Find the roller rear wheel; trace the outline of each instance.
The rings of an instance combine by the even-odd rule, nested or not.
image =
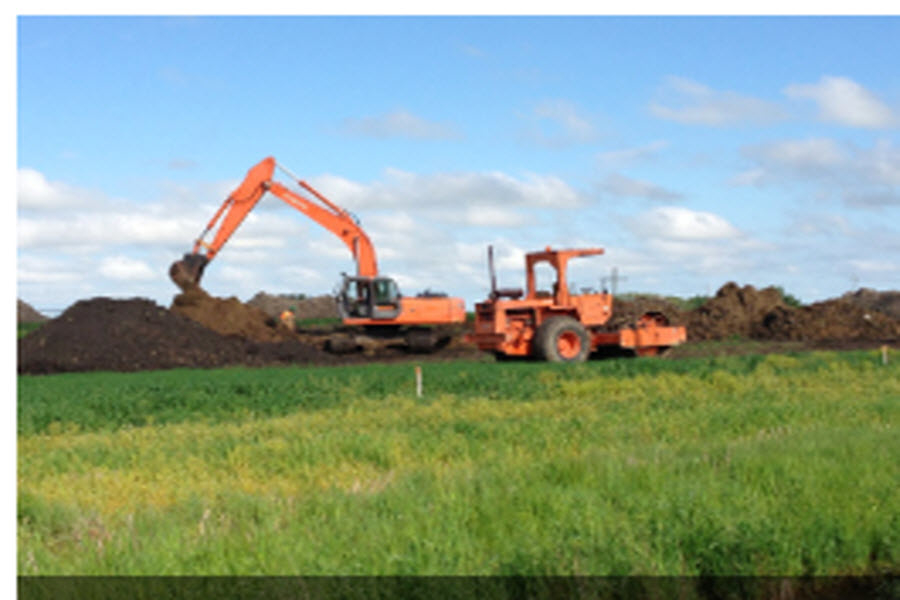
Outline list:
[[[590,339],[587,332],[581,323],[570,317],[559,316],[547,319],[538,329],[535,335],[534,346],[535,357],[552,362],[582,362],[586,360],[590,352]]]

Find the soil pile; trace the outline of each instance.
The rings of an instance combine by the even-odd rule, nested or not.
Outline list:
[[[276,318],[267,314],[257,307],[242,303],[235,297],[225,299],[213,297],[197,286],[176,296],[171,307],[172,312],[190,319],[222,335],[232,335],[259,342],[279,342],[297,339],[292,332]]]
[[[854,292],[849,292],[843,295],[840,299],[867,310],[876,311],[893,318],[900,320],[900,292],[894,291],[885,291],[881,292],[868,288],[862,288]]]
[[[198,288],[176,296],[169,310],[147,299],[115,300],[103,297],[80,301],[18,342],[17,370],[21,373],[52,373],[72,371],[131,371],[191,367],[207,368],[234,365],[260,366],[284,364],[337,364],[409,358],[409,352],[386,339],[358,341],[353,332],[344,332],[351,354],[326,353],[324,340],[331,341],[339,330],[293,332],[259,306],[213,297]],[[681,312],[677,306],[661,298],[640,297],[616,301],[609,328],[614,329],[631,325],[645,312],[662,312],[673,325],[686,325],[689,341],[726,339],[734,336],[771,342],[802,342],[805,347],[820,347],[836,342],[883,343],[900,340],[900,319],[862,306],[863,300],[875,302],[891,297],[856,292],[856,303],[841,298],[798,308],[786,305],[778,288],[760,289],[728,283],[712,298],[695,310]],[[432,335],[450,336],[432,358],[475,357],[479,351],[462,340],[471,323],[433,330]],[[300,318],[308,318],[299,301],[296,305]]]
[[[613,313],[605,328],[612,331],[632,326],[643,315],[649,312],[659,312],[666,316],[670,325],[684,325],[686,316],[678,307],[664,299],[651,296],[639,296],[625,300],[616,298],[613,303]]]
[[[78,301],[57,318],[47,322],[41,328],[18,340],[17,369],[19,373],[37,374],[82,371],[132,371],[190,367],[217,367],[230,365],[309,364],[331,364],[335,359],[317,348],[297,340],[274,343],[260,343],[234,336],[224,336],[186,317],[168,310],[146,299],[116,300],[105,298]]]
[[[276,318],[284,311],[293,307],[297,319],[330,319],[339,317],[334,297],[325,295],[310,298],[298,299],[287,296],[267,294],[259,291],[247,304],[260,309],[271,317]]]
[[[40,313],[27,303],[17,298],[17,323],[33,323],[44,322],[48,320],[48,317]]]
[[[900,338],[900,319],[860,305],[862,301],[852,303],[843,298],[825,301],[802,307],[791,307],[784,303],[781,292],[773,287],[757,290],[751,286],[740,287],[733,283],[728,283],[720,289],[714,297],[695,310],[684,314],[689,340],[717,340],[736,336],[765,341],[882,341]],[[857,292],[857,298],[868,299],[871,306],[884,305],[885,299],[890,300],[890,294],[873,296]]]
[[[900,338],[900,320],[891,317],[873,310],[867,310],[843,300],[838,299],[813,304],[809,306],[797,308],[778,307],[766,314],[760,322],[753,327],[751,337],[758,339],[784,341],[883,341]]]
[[[752,286],[741,287],[732,281],[721,287],[715,296],[696,309],[687,313],[684,320],[688,333],[689,340],[717,340],[735,336],[744,337],[752,337],[757,325],[762,322],[766,315],[775,310],[790,310],[784,303],[781,292],[772,286],[758,291]]]

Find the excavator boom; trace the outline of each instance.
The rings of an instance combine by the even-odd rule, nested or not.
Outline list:
[[[192,251],[170,266],[170,277],[176,285],[184,291],[198,286],[206,266],[217,254],[250,212],[267,193],[272,194],[309,217],[336,235],[348,246],[356,263],[358,276],[373,277],[377,275],[377,263],[373,245],[351,214],[330,201],[303,180],[297,180],[298,185],[312,195],[315,200],[306,197],[273,180],[274,172],[277,164],[274,158],[268,157],[250,169],[242,182],[224,201],[195,242]],[[210,242],[204,240],[211,232],[215,232]]]

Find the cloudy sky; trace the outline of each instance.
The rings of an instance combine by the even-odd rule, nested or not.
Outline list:
[[[18,17],[17,21],[17,296],[48,311],[94,296],[147,297],[167,306],[177,290],[167,277],[168,265],[187,251],[220,204],[253,165],[268,155],[357,216],[375,244],[382,272],[395,276],[406,294],[439,289],[475,302],[487,293],[486,246],[495,245],[502,286],[521,286],[524,251],[553,247],[601,246],[607,254],[575,264],[572,278],[578,287],[598,287],[617,269],[620,290],[685,296],[714,293],[724,282],[779,286],[808,302],[860,288],[900,289],[900,22],[899,18],[615,17]],[[213,294],[250,299],[257,291],[326,294],[354,264],[340,240],[272,196],[265,198],[207,270],[203,285]]]

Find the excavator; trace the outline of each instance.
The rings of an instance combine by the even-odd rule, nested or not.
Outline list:
[[[305,215],[338,237],[348,248],[357,267],[354,275],[343,274],[337,297],[337,308],[345,326],[360,327],[380,337],[401,334],[411,348],[426,351],[446,340],[437,339],[431,327],[463,323],[465,319],[464,300],[440,294],[426,293],[416,297],[402,296],[395,279],[379,274],[375,248],[358,221],[351,213],[332,202],[306,182],[296,177],[272,157],[267,157],[251,168],[239,186],[227,197],[193,245],[192,251],[171,265],[169,273],[173,282],[185,292],[198,288],[204,271],[251,211],[266,194],[270,193]],[[273,179],[276,167],[290,177],[311,197],[296,192]]]

